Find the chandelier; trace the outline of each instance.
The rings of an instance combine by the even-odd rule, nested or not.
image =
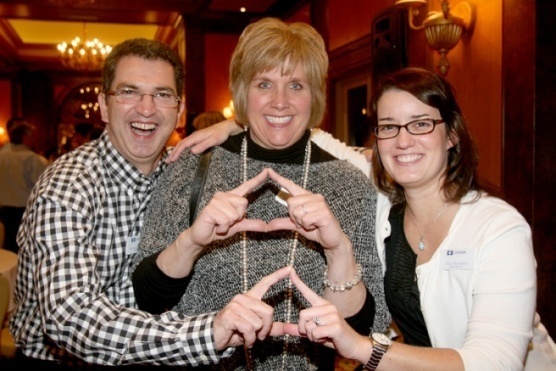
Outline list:
[[[87,40],[86,25],[84,22],[83,40],[79,37],[74,38],[69,44],[65,42],[58,44],[57,49],[59,50],[61,57],[61,61],[64,66],[75,70],[86,71],[97,71],[101,69],[104,60],[112,48],[110,45],[105,45],[96,38],[91,41]]]

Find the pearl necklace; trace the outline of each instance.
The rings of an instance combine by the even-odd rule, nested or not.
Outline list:
[[[247,237],[246,232],[242,232],[241,237],[242,271],[242,284],[243,294],[249,290],[247,274],[248,267],[247,246]],[[309,172],[311,152],[311,142],[309,138],[306,147],[303,168],[302,188],[306,189]],[[244,184],[247,180],[247,137],[248,133],[246,128],[241,147],[242,169],[242,177]],[[285,322],[290,324],[291,318],[293,291],[292,293],[292,282],[288,277],[287,284],[286,318]],[[288,256],[288,266],[293,266],[295,261],[295,255],[298,243],[299,232],[294,232],[294,234]],[[285,335],[284,346],[282,356],[282,370],[285,369],[289,335]],[[250,349],[244,346],[248,370],[252,370],[252,359],[250,353]]]
[[[416,222],[414,214],[412,212],[410,207],[407,207],[407,209],[411,215],[412,217],[412,221],[416,228],[419,234],[420,241],[418,245],[418,247],[420,251],[424,251],[425,247],[424,239],[424,235],[419,228],[418,224]],[[437,221],[439,217],[446,208],[448,205],[448,203],[445,203],[444,205],[439,211],[432,222],[428,225],[429,227],[433,225]]]

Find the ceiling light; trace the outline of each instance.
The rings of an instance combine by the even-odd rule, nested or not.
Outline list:
[[[74,38],[69,44],[65,42],[58,44],[57,48],[61,55],[62,64],[66,67],[77,70],[88,71],[97,71],[101,69],[103,62],[105,58],[112,48],[110,45],[105,45],[96,38],[91,41],[87,40],[86,29],[86,23],[84,23],[83,32],[83,40],[79,37]]]

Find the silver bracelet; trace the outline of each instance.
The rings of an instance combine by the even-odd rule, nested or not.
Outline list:
[[[340,284],[331,282],[328,278],[328,268],[325,269],[323,277],[323,284],[325,288],[327,287],[333,292],[343,292],[352,288],[360,282],[362,278],[362,268],[360,264],[356,264],[356,272],[354,278],[350,281]]]

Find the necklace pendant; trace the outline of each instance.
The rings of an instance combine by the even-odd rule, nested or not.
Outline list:
[[[425,247],[425,245],[423,241],[421,240],[419,243],[418,247],[420,251],[424,251]]]

